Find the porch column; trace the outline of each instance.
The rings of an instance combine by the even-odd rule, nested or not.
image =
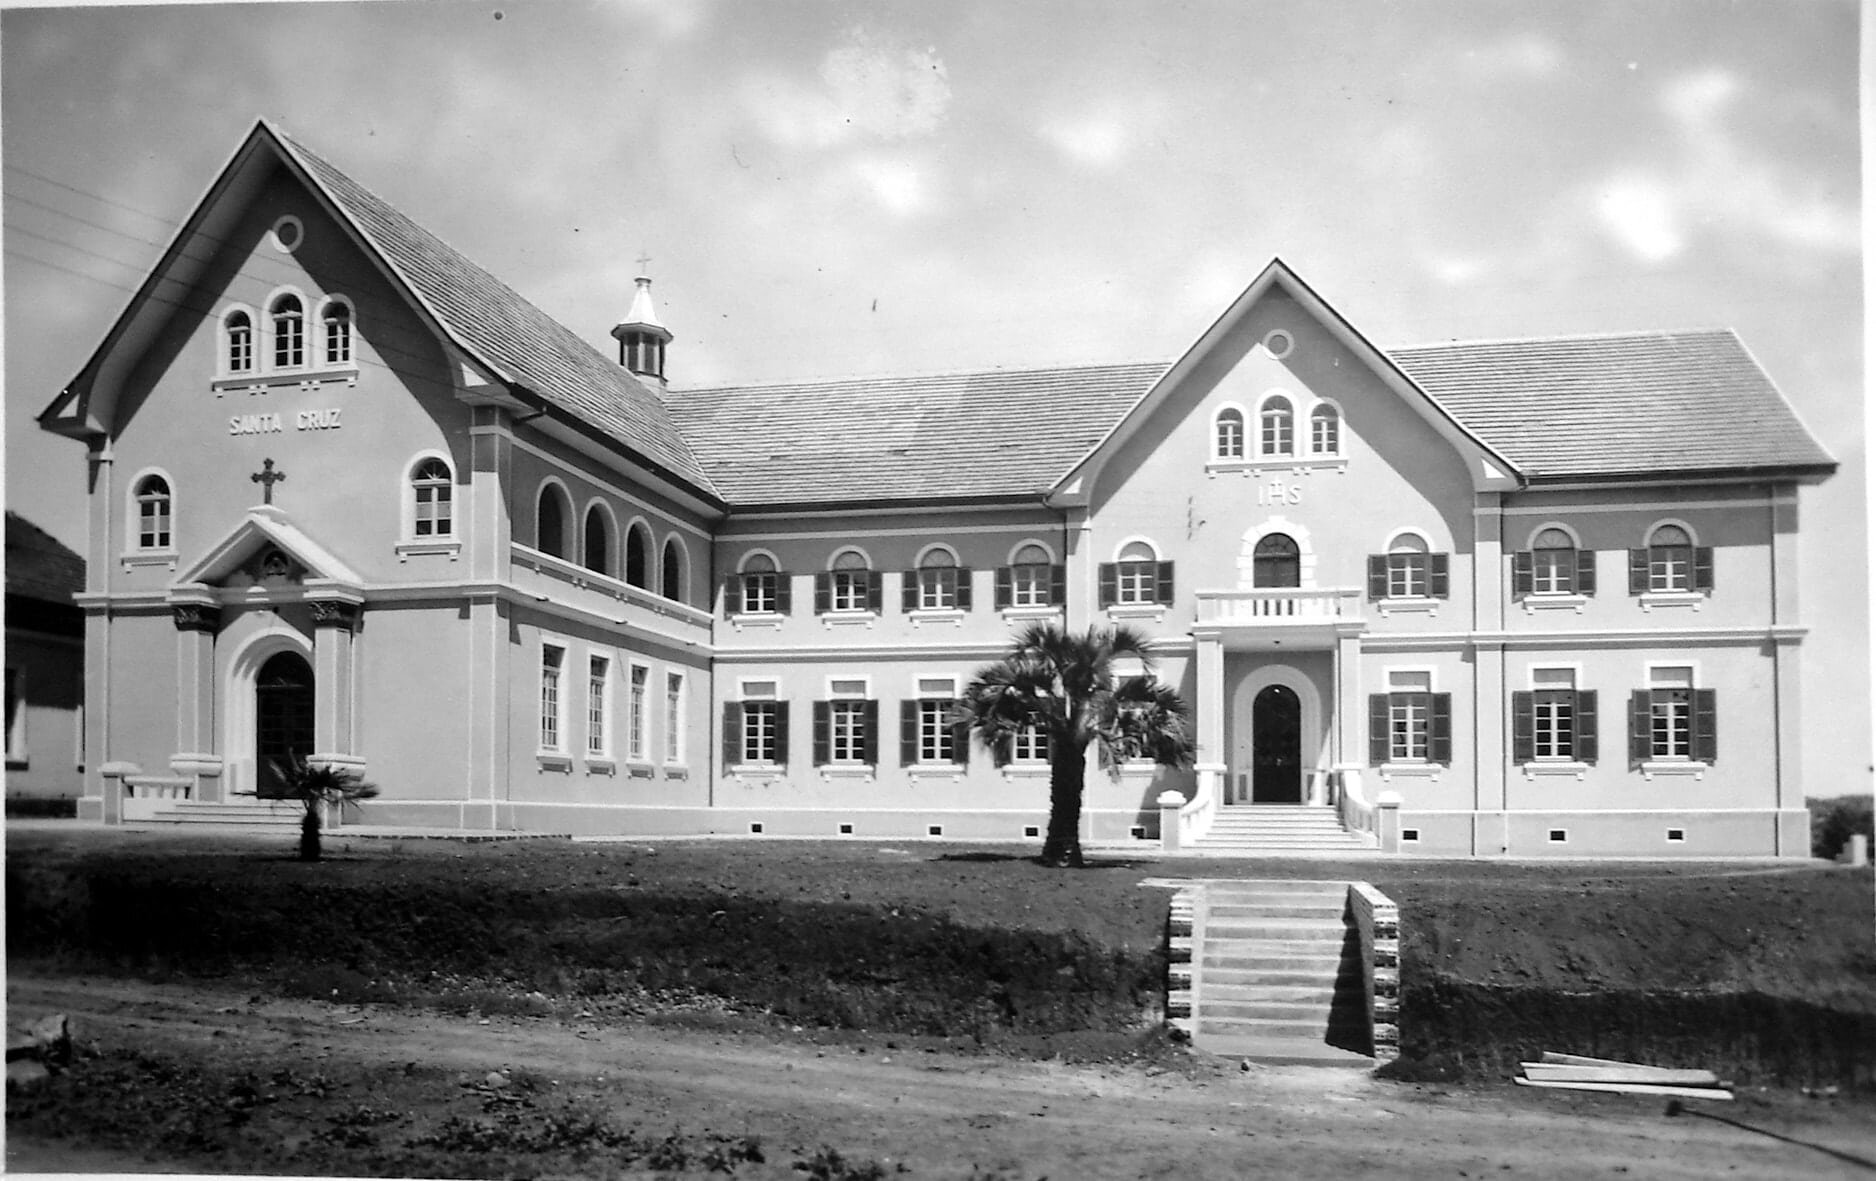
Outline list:
[[[202,601],[172,603],[172,614],[177,636],[177,709],[176,753],[170,759],[170,771],[189,780],[190,799],[205,802],[221,802],[223,763],[213,734],[215,690],[215,643],[221,620],[221,611],[205,594]]]
[[[1367,714],[1360,671],[1361,642],[1358,630],[1338,627],[1334,659],[1335,705],[1332,733],[1333,762],[1338,768],[1345,765],[1366,766],[1368,761],[1366,726]]]
[[[1223,729],[1224,697],[1223,679],[1224,667],[1222,636],[1215,632],[1203,633],[1195,631],[1196,671],[1194,686],[1197,737],[1195,766],[1198,798],[1210,798],[1216,803],[1222,803],[1222,788],[1227,770]]]
[[[314,664],[316,692],[313,761],[363,773],[365,760],[356,753],[355,637],[361,614],[361,604],[339,600],[311,600],[310,605],[314,626]]]

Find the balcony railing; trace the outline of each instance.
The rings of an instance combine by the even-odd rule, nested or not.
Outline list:
[[[1196,592],[1198,624],[1289,626],[1354,621],[1362,618],[1363,593],[1360,588],[1261,588]]]

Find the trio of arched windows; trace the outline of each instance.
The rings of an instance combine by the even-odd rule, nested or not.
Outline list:
[[[265,326],[267,343],[263,348],[257,339],[259,326],[249,310],[235,307],[224,314],[222,321],[222,367],[230,377],[256,373],[263,357],[270,371],[299,370],[311,365],[340,366],[354,363],[354,310],[344,296],[328,296],[318,307],[315,327],[309,331],[305,301],[295,292],[277,294],[268,304],[260,323]]]
[[[1234,406],[1222,408],[1214,419],[1214,460],[1242,460],[1254,458],[1293,458],[1305,455],[1326,457],[1340,455],[1340,418],[1338,410],[1331,404],[1319,403],[1307,415],[1307,450],[1299,448],[1295,408],[1289,397],[1274,392],[1265,398],[1258,408],[1255,454],[1250,454],[1245,412]]]
[[[588,507],[580,530],[579,564],[609,577],[622,577],[628,585],[654,591],[671,600],[684,601],[687,597],[687,551],[675,534],[666,539],[657,564],[657,585],[653,587],[653,539],[649,527],[637,520],[625,531],[622,571],[617,560],[616,527],[610,510],[597,501]],[[569,529],[572,518],[571,504],[565,489],[551,481],[542,487],[536,505],[535,549],[554,557],[572,561],[574,549]]]

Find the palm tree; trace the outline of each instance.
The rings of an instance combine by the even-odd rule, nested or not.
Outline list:
[[[326,807],[335,804],[340,806],[379,795],[377,786],[363,781],[358,772],[338,768],[326,763],[312,763],[303,756],[297,754],[271,762],[284,798],[300,800],[306,808],[301,823],[299,860],[316,861],[321,859],[321,814]]]
[[[1145,636],[1130,628],[1090,629],[1078,636],[1052,624],[1035,624],[1016,636],[1003,659],[978,671],[959,706],[959,716],[1000,759],[1007,760],[1017,734],[1031,728],[1046,736],[1050,768],[1050,817],[1042,857],[1045,865],[1082,865],[1078,832],[1087,755],[1092,745],[1102,767],[1116,775],[1122,762],[1145,756],[1164,766],[1186,766],[1194,756],[1185,703],[1175,690],[1154,679]],[[1123,657],[1139,660],[1145,673],[1116,682],[1114,664]]]

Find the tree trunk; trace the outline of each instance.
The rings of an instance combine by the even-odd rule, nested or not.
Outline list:
[[[305,861],[317,861],[321,859],[321,827],[318,803],[309,803],[302,820],[299,847],[299,859]]]
[[[1086,753],[1081,749],[1071,749],[1069,742],[1052,743],[1050,786],[1050,813],[1042,860],[1048,866],[1082,868],[1083,860],[1079,837],[1079,824],[1084,784]]]

